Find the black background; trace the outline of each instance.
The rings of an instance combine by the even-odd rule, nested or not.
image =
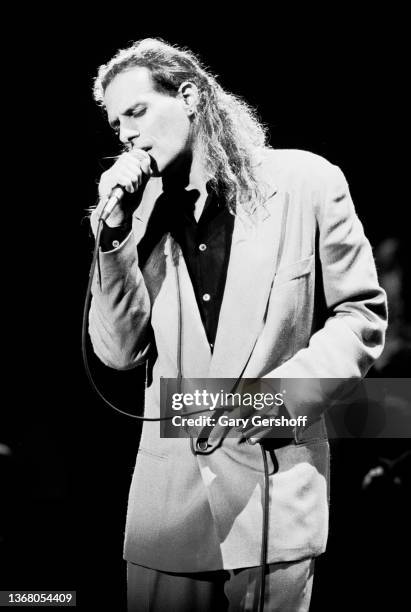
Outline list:
[[[11,27],[14,40],[3,56],[4,109],[3,128],[10,168],[4,177],[3,237],[7,244],[3,266],[6,311],[4,337],[11,334],[11,342],[4,345],[7,368],[0,426],[0,441],[12,448],[12,456],[2,458],[2,561],[0,589],[76,589],[80,609],[107,604],[110,609],[124,609],[125,571],[122,559],[122,541],[128,488],[134,464],[139,435],[138,423],[111,412],[94,397],[82,369],[80,347],[81,311],[92,247],[84,210],[96,201],[96,182],[105,164],[103,157],[116,152],[116,144],[102,114],[92,100],[91,87],[98,65],[108,60],[117,49],[145,36],[158,36],[196,51],[223,85],[255,106],[270,130],[272,147],[308,149],[339,165],[347,176],[356,207],[373,247],[388,236],[396,237],[407,251],[408,177],[405,42],[401,15],[372,14],[361,21],[358,15],[346,16],[338,5],[320,15],[295,13],[287,17],[250,6],[223,23],[218,10],[195,5],[165,15],[159,6],[146,11],[111,6],[112,14],[88,19],[64,7],[47,14],[24,15],[24,31],[18,18]],[[400,610],[405,599],[405,573],[399,557],[405,547],[403,492],[388,488],[382,495],[361,493],[361,479],[378,454],[377,441],[350,441],[336,445],[333,464],[331,524],[328,552],[318,560],[311,610],[375,609],[393,601]],[[141,411],[142,372],[118,373],[106,369],[91,357],[96,376],[109,395],[127,409]]]

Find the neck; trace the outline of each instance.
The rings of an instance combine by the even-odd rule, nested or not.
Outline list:
[[[208,178],[205,169],[204,158],[201,152],[197,148],[197,150],[193,152],[192,159],[190,166],[186,188],[187,191],[193,190],[197,190],[201,195],[207,194],[206,186]]]
[[[163,176],[163,183],[165,190],[170,189],[184,189],[184,190],[199,193],[195,202],[195,210],[194,215],[197,221],[201,215],[207,196],[207,182],[208,178],[205,168],[203,151],[198,147],[187,153],[179,162],[179,164]]]

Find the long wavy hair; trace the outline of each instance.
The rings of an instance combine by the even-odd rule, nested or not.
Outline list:
[[[154,85],[157,91],[173,96],[177,95],[179,87],[184,81],[190,81],[198,87],[199,101],[196,111],[196,135],[203,148],[206,171],[213,188],[224,197],[228,207],[233,214],[250,214],[266,200],[266,187],[256,173],[262,158],[267,136],[266,127],[258,120],[255,110],[236,95],[226,92],[192,52],[169,44],[160,39],[147,38],[136,42],[126,49],[122,49],[106,64],[100,66],[94,85],[94,99],[104,107],[104,92],[116,75],[134,67],[145,67],[150,70]]]

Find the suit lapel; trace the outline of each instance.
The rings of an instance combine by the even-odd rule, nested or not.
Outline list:
[[[164,333],[158,335],[158,342],[162,342],[162,338],[168,338],[163,347],[158,347],[159,351],[164,350],[172,355],[177,354],[179,340],[178,336],[179,320],[179,298],[177,284],[179,285],[182,322],[181,330],[182,354],[182,373],[185,378],[201,378],[210,366],[211,352],[199,311],[194,291],[188,271],[181,249],[172,237],[168,234],[164,241],[165,275],[160,284],[162,288],[156,296],[156,302],[153,308],[153,316]],[[138,244],[145,234],[151,214],[158,198],[162,193],[162,182],[160,178],[154,178],[148,182],[140,204],[133,217],[133,232]],[[160,253],[156,253],[157,258],[161,257]],[[146,277],[150,274],[145,270]]]
[[[249,359],[262,328],[268,301],[277,266],[280,247],[282,243],[288,204],[288,200],[283,194],[277,193],[266,204],[267,208],[266,217],[259,221],[251,228],[245,227],[240,219],[236,218],[231,252],[224,295],[220,314],[215,347],[208,376],[212,378],[236,378],[241,375]]]

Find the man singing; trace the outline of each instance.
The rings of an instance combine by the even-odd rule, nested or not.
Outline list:
[[[266,146],[266,133],[247,104],[223,89],[193,54],[155,39],[145,39],[120,52],[100,68],[93,92],[125,149],[99,182],[99,203],[92,216],[93,231],[114,188],[121,187],[126,192],[104,225],[90,313],[90,334],[95,352],[107,367],[126,370],[147,361],[145,417],[160,416],[160,378],[206,378],[361,379],[382,351],[387,316],[385,294],[379,287],[371,249],[355,212],[345,179],[340,169],[317,155],[297,150],[274,150]],[[261,445],[255,443],[267,430],[251,436],[251,444],[217,429],[204,439],[193,434],[192,439],[161,438],[159,422],[147,422],[144,426],[128,503],[124,553],[128,572],[128,603],[130,611],[247,610],[256,609],[262,536],[264,471]],[[310,418],[310,427],[295,427],[292,438],[269,454],[269,514],[265,609],[297,612],[309,609],[315,557],[325,550],[328,525],[328,445],[323,414],[327,404],[308,394],[301,403],[295,399],[285,403],[288,416]]]

